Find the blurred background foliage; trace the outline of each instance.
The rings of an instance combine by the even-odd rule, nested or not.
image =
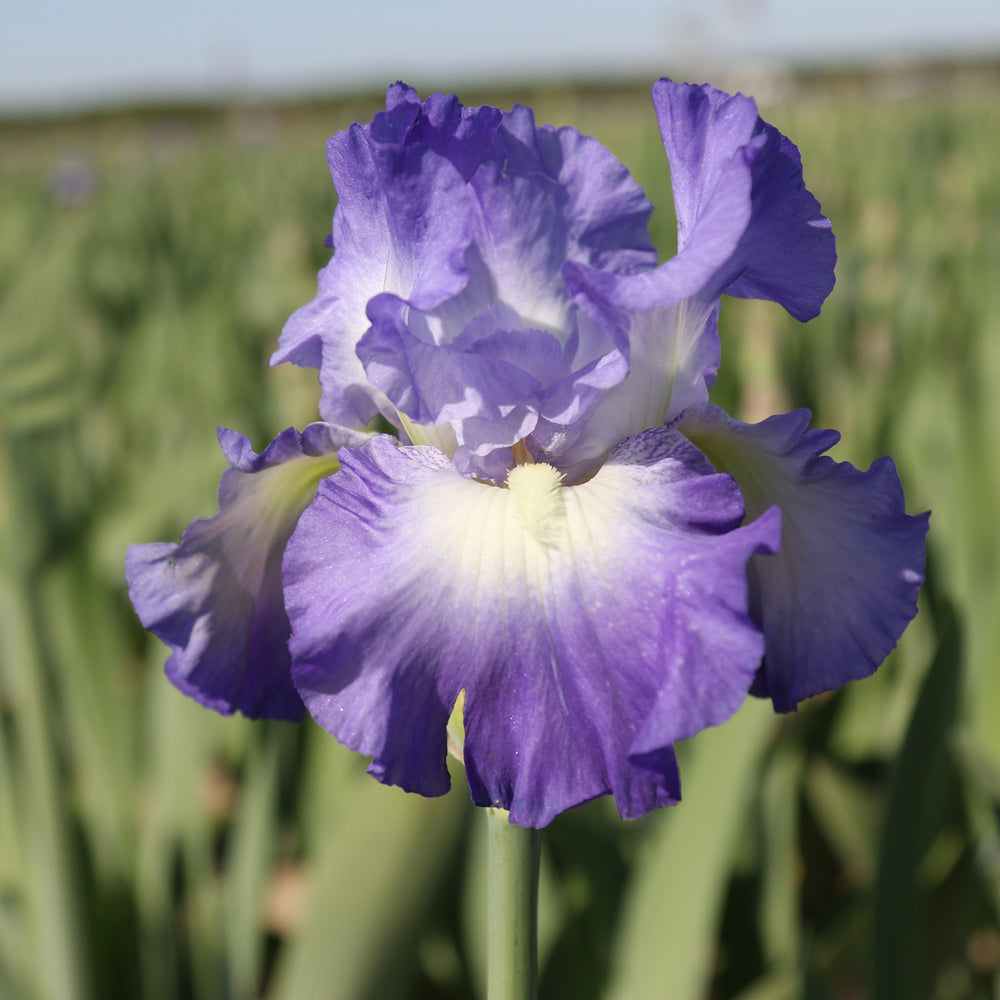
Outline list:
[[[140,628],[125,595],[121,569],[127,543],[176,538],[192,517],[211,514],[222,461],[212,428],[234,426],[261,447],[282,428],[315,419],[315,374],[266,364],[285,316],[312,297],[335,199],[322,154],[326,135],[378,109],[377,95],[318,105],[159,109],[75,119],[0,123],[0,998],[15,1000],[315,1000],[482,997],[484,821],[469,804],[462,773],[448,797],[424,801],[366,778],[364,764],[309,722],[296,726],[218,717],[181,697],[162,677],[165,648]],[[681,746],[684,804],[627,824],[602,800],[560,817],[545,833],[541,896],[542,997],[554,999],[955,1000],[1000,995],[1000,537],[995,524],[1000,491],[1000,87],[994,71],[932,80],[837,76],[782,81],[760,94],[763,113],[801,146],[807,179],[838,233],[838,283],[820,318],[802,328],[771,304],[727,300],[723,312],[724,365],[713,398],[749,420],[801,405],[845,435],[833,455],[864,467],[884,452],[896,457],[912,513],[932,507],[929,577],[918,618],[878,675],[779,718],[753,699],[732,721]],[[645,87],[574,87],[463,95],[464,100],[532,104],[540,118],[597,135],[624,160],[657,205],[653,237],[666,257],[674,245],[668,172]]]

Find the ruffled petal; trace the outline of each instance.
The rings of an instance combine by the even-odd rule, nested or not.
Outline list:
[[[745,498],[748,518],[773,504],[781,508],[783,523],[780,555],[750,562],[753,614],[763,627],[766,643],[765,661],[753,693],[771,697],[778,711],[791,711],[800,700],[871,674],[891,651],[916,611],[916,596],[923,579],[928,514],[908,517],[900,484],[891,458],[881,458],[866,473],[822,455],[840,438],[836,431],[808,430],[809,411],[801,410],[748,425],[732,419],[717,407],[708,406],[689,409],[676,427],[705,453],[717,469],[733,474]]]
[[[486,150],[502,116],[495,108],[461,109],[456,100],[431,99],[423,106],[408,99],[409,90],[396,85],[389,93],[387,108],[368,126],[355,125],[328,140],[327,155],[338,197],[333,233],[336,254],[320,273],[317,298],[293,314],[284,328],[271,364],[287,361],[319,368],[322,387],[321,413],[330,421],[361,425],[375,415],[382,401],[369,385],[354,348],[368,326],[366,303],[382,291],[399,294],[421,309],[429,309],[461,290],[469,279],[464,255],[472,239],[475,207],[466,176]]]
[[[775,550],[780,530],[777,510],[742,528],[743,503],[732,479],[714,474],[702,455],[674,430],[660,429],[622,443],[592,481],[563,488],[558,471],[545,464],[517,466],[503,489],[462,477],[436,448],[397,448],[382,437],[342,456],[342,471],[323,482],[289,542],[284,564],[286,603],[292,625],[293,678],[314,719],[348,746],[373,758],[370,770],[379,780],[430,795],[446,792],[446,721],[461,691],[465,694],[465,760],[473,801],[509,808],[513,823],[542,827],[561,811],[601,794],[613,793],[622,816],[636,816],[679,797],[672,743],[729,717],[742,702],[761,659],[763,640],[748,615],[746,565],[751,554]]]
[[[618,273],[630,273],[655,267],[657,256],[646,229],[653,206],[625,167],[598,141],[569,128],[536,127],[531,110],[517,105],[505,118],[494,143],[494,154],[471,179],[481,211],[478,245],[490,273],[496,299],[509,305],[521,316],[524,327],[546,329],[565,337],[573,331],[573,316],[562,276],[564,262],[573,261]]]
[[[708,86],[701,88],[661,80],[653,87],[654,102],[670,166],[678,226],[678,254],[656,269],[633,274],[618,274],[572,262],[563,270],[572,295],[608,322],[622,323],[632,313],[671,306],[696,296],[711,305],[744,269],[745,263],[735,257],[746,232],[753,224],[753,164],[765,139],[753,136],[758,119],[754,103],[743,96],[732,97]]]
[[[177,688],[208,707],[227,714],[239,711],[250,717],[299,719],[305,711],[290,679],[289,626],[283,603],[280,572],[282,553],[299,515],[312,498],[319,480],[337,470],[337,448],[361,445],[369,435],[324,424],[313,424],[301,434],[290,428],[278,436],[261,455],[254,452],[247,437],[221,428],[218,439],[231,466],[223,475],[219,490],[219,512],[211,518],[197,520],[187,527],[179,544],[159,543],[130,546],[126,560],[126,576],[131,600],[142,624],[173,649],[165,670]]]
[[[452,428],[459,443],[458,464],[479,474],[504,466],[489,453],[525,436],[542,420],[538,446],[565,439],[567,426],[592,410],[602,392],[625,374],[624,360],[612,334],[593,323],[580,325],[561,273],[567,259],[626,273],[656,265],[646,226],[652,205],[621,163],[596,141],[571,129],[537,128],[531,110],[517,106],[507,116],[493,108],[463,108],[453,95],[435,95],[422,103],[413,90],[399,83],[388,89],[386,109],[367,126],[355,126],[329,140],[328,157],[340,199],[334,221],[335,256],[319,276],[319,295],[288,321],[273,359],[320,367],[323,417],[337,422],[364,423],[380,411],[395,421],[397,410],[413,424],[468,422]],[[472,355],[484,353],[484,339],[471,333],[497,309],[506,313],[509,321],[494,330],[549,339],[561,350],[560,365],[537,366],[554,353],[546,347],[526,369],[494,354],[487,365]],[[483,411],[469,412],[469,397],[461,399],[462,416],[444,416],[441,402],[454,402],[456,380],[466,382],[486,367]],[[376,302],[384,292],[397,301],[392,316]],[[406,396],[429,406],[408,411],[399,401]],[[400,338],[412,341],[410,351],[400,351]]]
[[[720,193],[731,186],[731,174],[748,171],[750,182],[750,212],[738,244],[714,280],[717,293],[777,301],[799,321],[814,318],[834,285],[835,243],[830,223],[803,182],[801,158],[794,144],[758,116],[755,101],[740,94],[731,96],[707,85],[699,87],[661,79],[652,88],[653,101],[670,166],[678,225],[679,256],[695,245],[709,244],[730,229],[720,211]]]
[[[833,286],[834,242],[829,223],[804,185],[797,149],[775,129],[758,117],[755,102],[741,95],[731,96],[708,86],[696,87],[663,79],[653,86],[653,100],[670,166],[678,223],[678,255],[654,270],[636,274],[616,274],[569,262],[564,269],[567,286],[579,305],[628,344],[629,375],[601,400],[585,430],[560,461],[575,476],[586,475],[621,438],[674,419],[688,407],[706,402],[719,365],[718,304],[722,293],[777,300],[797,319],[812,318]]]
[[[534,454],[548,457],[578,435],[602,395],[626,374],[625,359],[613,331],[580,315],[567,294],[562,274],[563,263],[571,259],[628,273],[656,263],[645,226],[652,206],[620,162],[594,140],[569,129],[537,128],[530,110],[518,106],[504,118],[491,153],[471,179],[478,206],[476,241],[465,258],[469,279],[462,292],[430,311],[386,307],[373,301],[368,309],[374,325],[357,348],[371,382],[415,423],[452,423],[459,446],[454,458],[460,470],[485,478],[503,474],[510,462],[492,453],[524,438]]]

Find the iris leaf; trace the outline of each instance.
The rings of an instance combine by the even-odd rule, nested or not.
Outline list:
[[[703,732],[690,743],[690,761],[683,760],[684,798],[682,806],[654,814],[644,855],[636,864],[620,921],[615,965],[608,997],[614,1000],[661,1000],[667,982],[672,996],[683,998],[702,997],[712,974],[717,926],[736,843],[754,785],[755,773],[776,723],[770,704],[749,699],[737,715],[723,726]]]
[[[939,829],[954,771],[949,744],[958,706],[960,673],[960,630],[953,610],[941,608],[937,616],[941,629],[938,650],[925,679],[900,755],[894,764],[879,854],[878,875],[874,892],[872,942],[872,997],[876,1000],[907,1000],[918,994],[920,893],[919,876],[920,866]]]

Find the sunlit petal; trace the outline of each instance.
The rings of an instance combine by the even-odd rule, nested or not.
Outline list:
[[[287,645],[289,627],[283,604],[280,573],[281,554],[300,514],[312,498],[319,480],[338,469],[337,448],[364,443],[368,436],[325,424],[314,424],[300,434],[292,428],[282,433],[258,456],[245,437],[232,431],[219,430],[220,443],[232,467],[224,473],[219,490],[219,513],[188,525],[179,544],[159,543],[131,546],[127,555],[126,574],[131,600],[144,626],[161,638],[172,650],[166,673],[182,691],[209,707],[224,713],[239,711],[251,717],[299,718],[304,711],[290,679]]]
[[[507,807],[515,823],[540,826],[574,804],[611,791],[623,816],[634,816],[678,798],[672,742],[729,717],[741,703],[759,664],[764,643],[747,612],[746,563],[752,553],[775,550],[779,529],[777,511],[742,529],[743,503],[732,479],[718,475],[682,436],[664,428],[623,443],[591,482],[564,488],[558,471],[544,464],[518,466],[503,489],[462,477],[435,448],[396,448],[383,438],[343,455],[343,470],[324,481],[289,543],[284,570],[295,683],[315,719],[350,747],[374,758],[370,769],[381,780],[430,795],[446,791],[446,722],[460,691],[465,690],[465,761],[474,802]]]
[[[716,406],[689,409],[677,426],[717,467],[735,477],[745,498],[748,518],[774,504],[783,511],[780,555],[751,561],[753,609],[765,632],[767,657],[754,692],[771,696],[778,711],[790,711],[802,699],[872,673],[892,649],[916,611],[916,597],[923,578],[928,515],[908,516],[894,463],[883,457],[865,473],[823,455],[840,437],[835,431],[809,430],[809,411],[801,410],[748,425],[732,419]]]

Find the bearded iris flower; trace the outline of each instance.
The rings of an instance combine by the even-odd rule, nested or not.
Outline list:
[[[752,99],[663,80],[653,86],[653,101],[671,171],[678,225],[678,254],[660,265],[645,228],[652,206],[625,168],[597,141],[568,128],[538,127],[529,109],[463,108],[454,96],[419,97],[401,83],[389,88],[385,112],[330,139],[326,152],[339,198],[331,241],[335,251],[313,301],[290,317],[273,358],[319,369],[322,423],[284,432],[259,456],[234,432],[219,432],[231,468],[224,477],[217,516],[193,523],[179,543],[134,546],[126,568],[132,600],[143,623],[173,647],[167,674],[185,693],[220,711],[293,719],[305,709],[339,741],[369,757],[376,778],[430,796],[447,791],[447,720],[464,692],[464,762],[473,802],[508,809],[512,823],[539,827],[573,805],[610,793],[625,818],[680,800],[674,743],[731,716],[749,693],[771,698],[779,711],[876,670],[913,616],[922,576],[927,515],[909,517],[892,461],[883,458],[866,473],[823,456],[839,435],[810,429],[806,410],[744,425],[707,401],[721,355],[717,319],[722,294],[773,300],[801,321],[815,316],[833,285],[834,242],[829,223],[806,187],[795,145],[759,118]],[[358,431],[380,415],[396,426],[398,436]]]

